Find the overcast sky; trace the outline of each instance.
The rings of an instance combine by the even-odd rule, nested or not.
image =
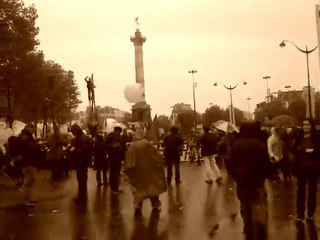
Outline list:
[[[256,103],[264,101],[266,94],[266,82],[262,77],[268,75],[272,77],[268,81],[271,92],[285,90],[284,86],[289,85],[294,89],[299,90],[307,84],[306,55],[300,52],[291,45],[284,48],[278,46],[283,39],[291,40],[302,48],[312,48],[318,44],[316,22],[315,5],[318,1],[312,0],[169,0],[25,0],[26,5],[34,3],[39,15],[36,25],[41,28],[38,37],[40,41],[39,49],[44,51],[47,60],[53,60],[65,69],[74,71],[83,103],[78,109],[83,110],[88,104],[85,77],[93,73],[96,87],[95,92],[97,105],[116,107],[130,112],[131,106],[124,97],[123,91],[126,85],[135,82],[134,47],[130,39],[136,29],[134,18],[138,15],[142,34],[147,37],[143,47],[146,100],[152,109],[152,114],[170,114],[171,106],[181,102],[193,105],[192,92],[192,75],[187,72],[193,69],[198,71],[194,78],[197,83],[196,94],[196,107],[198,112],[204,112],[211,102],[225,108],[230,104],[229,92],[222,85],[214,87],[213,82],[219,82],[228,86],[239,83],[238,87],[232,91],[234,106],[246,111],[249,107],[247,98],[251,98],[250,107],[252,112]],[[316,50],[309,58],[311,83],[318,91],[320,87],[319,70],[319,54]],[[244,81],[248,82],[246,86],[240,85]]]

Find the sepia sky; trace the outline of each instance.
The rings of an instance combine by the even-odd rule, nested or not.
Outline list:
[[[123,91],[126,85],[135,82],[134,47],[130,39],[136,29],[134,18],[138,15],[142,34],[147,37],[143,47],[146,100],[152,109],[152,114],[170,114],[172,105],[183,102],[193,106],[192,89],[192,75],[187,72],[194,69],[199,72],[194,76],[197,83],[196,94],[196,108],[198,112],[204,112],[211,102],[225,108],[230,104],[230,93],[221,85],[214,87],[214,82],[219,82],[228,86],[239,83],[238,87],[232,91],[234,106],[247,112],[249,105],[252,112],[256,103],[264,101],[266,94],[266,81],[262,77],[268,75],[272,77],[268,81],[271,92],[286,90],[283,86],[290,85],[292,89],[299,90],[307,84],[306,56],[289,44],[283,49],[278,46],[283,39],[291,40],[303,49],[307,45],[309,50],[318,44],[316,27],[315,4],[319,2],[315,0],[241,0],[91,0],[25,0],[26,6],[34,3],[39,15],[36,25],[41,28],[38,37],[40,41],[39,49],[43,51],[47,60],[53,60],[65,69],[74,71],[83,102],[78,109],[83,110],[88,104],[85,77],[94,73],[96,104],[102,106],[111,106],[130,112],[131,106],[124,97]],[[309,59],[311,84],[318,90],[320,89],[319,62],[318,50],[311,54]],[[248,82],[246,86],[240,85],[244,81]],[[251,98],[250,103],[246,98]]]

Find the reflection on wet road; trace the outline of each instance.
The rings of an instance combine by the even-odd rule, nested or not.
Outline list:
[[[160,195],[162,206],[160,214],[152,213],[149,200],[144,203],[142,216],[134,218],[133,200],[128,183],[122,180],[121,187],[123,192],[119,194],[112,194],[109,187],[96,187],[94,171],[90,170],[88,187],[89,199],[86,205],[78,205],[73,202],[77,188],[75,175],[57,185],[51,183],[48,176],[41,174],[42,178],[37,187],[39,201],[35,207],[27,207],[23,205],[21,193],[13,189],[7,192],[1,191],[2,197],[0,201],[0,220],[1,226],[0,239],[69,240],[87,239],[98,240],[146,240],[150,239],[167,240],[205,240],[209,239],[238,240],[244,240],[242,220],[239,213],[239,203],[235,194],[235,184],[232,179],[227,178],[223,170],[224,182],[220,185],[214,184],[210,185],[204,184],[203,166],[199,166],[195,163],[183,163],[181,169],[182,181],[180,185],[173,184],[168,187],[168,191]],[[296,223],[293,218],[295,211],[295,183],[275,183],[267,182],[269,209],[269,239],[280,239],[314,240],[318,238],[320,219],[320,208],[316,211],[315,222],[306,222]]]

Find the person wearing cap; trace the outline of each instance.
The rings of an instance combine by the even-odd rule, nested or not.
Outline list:
[[[183,145],[183,140],[179,134],[178,132],[178,128],[174,126],[170,128],[170,134],[165,137],[164,140],[163,144],[164,148],[164,157],[167,164],[167,181],[169,185],[171,182],[173,164],[175,168],[175,181],[177,184],[181,183],[180,174],[180,163],[181,149]]]
[[[205,171],[205,183],[210,184],[212,184],[214,180],[215,181],[219,184],[221,183],[222,179],[221,174],[216,162],[217,150],[217,145],[219,141],[219,137],[211,132],[210,131],[210,127],[206,126],[203,127],[204,132],[200,138],[201,149],[201,153],[203,157],[204,161]]]
[[[109,164],[109,179],[110,187],[112,191],[113,195],[119,193],[120,178],[122,162],[124,160],[125,156],[125,151],[126,149],[125,142],[121,136],[122,128],[118,126],[116,126],[115,128],[114,126],[114,131],[108,134],[106,138],[106,146]]]
[[[167,189],[164,170],[164,164],[162,156],[154,146],[150,142],[145,139],[145,132],[143,128],[134,131],[133,141],[128,148],[123,166],[124,172],[128,177],[134,199],[135,216],[140,216],[142,213],[143,199],[149,199],[153,208],[152,213],[159,214],[161,204],[160,202],[159,195]]]
[[[88,167],[91,163],[93,152],[93,148],[92,143],[89,137],[85,135],[79,125],[73,124],[71,127],[71,131],[74,136],[74,138],[71,143],[73,147],[72,154],[72,158],[76,172],[77,179],[78,183],[78,196],[75,200],[76,203],[85,203],[87,200],[87,178]]]

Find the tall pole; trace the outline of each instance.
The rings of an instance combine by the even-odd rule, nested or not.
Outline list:
[[[234,110],[233,108],[232,93],[232,89],[231,84],[229,88],[226,89],[229,89],[230,95],[230,120],[231,120],[230,122],[234,124],[235,124]]]
[[[312,120],[313,118],[312,114],[311,91],[310,81],[309,66],[309,61],[308,57],[310,53],[311,53],[317,49],[318,45],[313,48],[314,49],[308,50],[308,49],[307,45],[305,50],[304,50],[298,47],[294,42],[288,40],[284,40],[280,43],[280,47],[284,47],[287,45],[284,43],[288,42],[295,46],[299,51],[306,54],[307,66],[307,77],[308,95],[308,101],[309,119]]]
[[[194,114],[194,129],[196,129],[197,125],[197,118],[196,107],[195,92],[195,85],[194,78],[194,74],[197,73],[197,70],[191,70],[187,72],[192,74],[193,93],[193,98]]]
[[[267,93],[266,97],[267,105],[267,117],[269,121],[271,117],[270,110],[270,90],[268,84],[268,80],[269,78],[270,80],[271,76],[265,76],[262,78],[266,80],[267,91],[266,95]]]
[[[251,98],[248,97],[247,99],[248,101],[248,120],[252,119],[251,118],[250,109],[250,102]]]
[[[308,100],[309,112],[309,116],[311,120],[313,118],[312,113],[311,98],[311,90],[310,81],[309,66],[309,58],[308,58],[310,51],[309,53],[308,48],[306,45],[306,52],[305,50],[306,55],[307,65],[307,76],[308,84],[307,82],[308,86]]]

